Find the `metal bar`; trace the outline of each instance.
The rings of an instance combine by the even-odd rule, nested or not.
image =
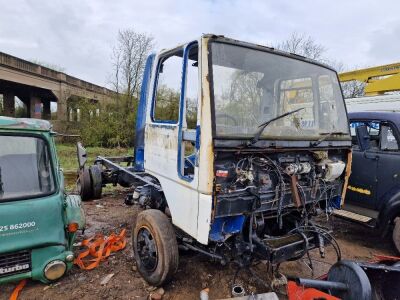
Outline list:
[[[307,287],[326,290],[335,290],[346,291],[349,289],[348,285],[340,282],[336,282],[320,280],[309,279],[301,278],[296,278],[295,280],[297,285]]]
[[[158,185],[149,180],[142,177],[134,173],[129,171],[125,168],[115,163],[104,157],[100,156],[98,156],[96,160],[105,162],[107,164],[120,171],[133,177],[134,178],[139,180],[149,185],[154,187],[160,191],[162,191],[162,190],[161,186]],[[144,174],[146,173],[142,173],[140,174]]]
[[[111,161],[116,163],[123,162],[132,162],[133,160],[133,156],[116,156],[114,157],[107,157],[107,159]]]
[[[184,246],[194,251],[196,251],[203,254],[211,257],[215,259],[222,260],[223,260],[223,257],[221,256],[216,254],[210,253],[199,248],[193,246],[187,243],[183,243]]]

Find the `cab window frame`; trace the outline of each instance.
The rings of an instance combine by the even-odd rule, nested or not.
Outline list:
[[[185,45],[183,55],[182,87],[182,91],[180,99],[180,108],[178,124],[178,145],[177,166],[177,170],[179,178],[187,182],[192,182],[196,173],[194,168],[198,167],[197,162],[197,158],[193,165],[193,174],[185,174],[184,165],[185,167],[185,161],[188,157],[185,152],[185,142],[194,142],[194,150],[193,154],[197,156],[197,151],[199,151],[198,137],[199,127],[199,112],[200,88],[199,81],[201,77],[200,65],[200,49],[198,41],[194,41]],[[197,48],[197,64],[196,108],[196,123],[195,128],[188,128],[187,119],[188,105],[187,96],[187,91],[188,87],[187,83],[188,79],[188,70],[190,58],[189,56],[191,51]],[[185,138],[185,133],[188,134],[189,138]],[[190,138],[194,137],[194,141]]]
[[[182,82],[184,74],[183,73],[183,65],[184,61],[183,56],[184,47],[180,46],[169,51],[161,54],[157,59],[157,64],[154,83],[152,94],[151,109],[150,114],[151,120],[153,124],[161,124],[165,125],[178,126],[180,119],[180,114],[181,106],[180,104],[182,92]],[[177,105],[178,109],[177,120],[164,120],[155,118],[157,95],[159,85],[159,81],[160,73],[161,66],[166,60],[175,55],[181,58],[181,69],[180,67],[181,72],[179,77],[180,81],[179,90],[179,96]]]

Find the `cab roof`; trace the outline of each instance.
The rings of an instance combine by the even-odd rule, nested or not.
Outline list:
[[[219,35],[211,33],[203,34],[199,38],[207,38],[211,40],[219,42],[223,42],[239,46],[255,49],[291,58],[310,63],[329,69],[335,72],[337,71],[331,66],[323,62],[308,58],[304,56],[294,53],[288,52],[271,47],[253,43],[243,41],[227,37],[223,35]],[[172,51],[176,50],[177,48],[181,48],[190,43],[196,41],[194,40],[186,43],[180,44],[172,48],[163,49],[157,54],[163,54]],[[183,56],[183,49],[181,54]]]
[[[50,122],[45,120],[38,119],[24,118],[18,118],[6,117],[0,116],[0,129],[14,129],[21,130],[42,131],[49,131],[53,128]]]
[[[360,120],[371,121],[386,121],[391,122],[397,126],[400,127],[400,112],[396,111],[391,112],[387,111],[364,111],[360,112],[352,112],[348,113],[349,122],[350,121],[356,121]]]

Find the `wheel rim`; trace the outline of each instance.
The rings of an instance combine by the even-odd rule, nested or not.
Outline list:
[[[145,227],[141,227],[138,233],[137,240],[137,247],[139,258],[142,264],[147,271],[152,271],[156,269],[158,261],[158,254],[155,240],[149,229]]]

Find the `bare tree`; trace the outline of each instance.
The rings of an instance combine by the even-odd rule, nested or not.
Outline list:
[[[120,30],[117,39],[117,44],[113,49],[113,56],[112,54],[114,74],[112,82],[114,89],[119,93],[121,92],[127,95],[128,103],[133,103],[134,96],[138,96],[141,82],[145,65],[146,58],[154,46],[154,39],[152,36],[145,33],[141,33],[137,32],[132,29],[127,29],[125,30]]]
[[[316,60],[325,61],[323,56],[326,51],[326,49],[323,45],[316,43],[314,39],[310,36],[306,36],[305,34],[300,34],[296,32],[293,32],[290,37],[286,40],[282,41],[277,44],[273,46],[274,48],[288,52],[297,54],[312,59]]]
[[[282,41],[274,46],[276,48],[285,51],[297,54],[312,59],[322,62],[330,66],[335,69],[338,73],[343,72],[349,68],[345,68],[342,62],[334,60],[329,59],[325,57],[326,48],[322,45],[317,43],[312,37],[306,35],[295,32],[286,40]],[[350,98],[363,96],[364,94],[365,83],[357,81],[352,81],[341,83],[343,93],[345,98]]]
[[[343,91],[344,97],[345,98],[351,98],[360,97],[364,96],[365,84],[366,83],[362,82],[354,80],[354,81],[345,82],[341,82],[341,86]]]
[[[351,98],[360,97],[364,96],[365,85],[367,85],[363,82],[362,82],[354,80],[355,81],[341,82],[342,91],[343,91],[344,98]],[[329,64],[330,65],[339,73],[346,72],[346,71],[359,69],[360,67],[357,66],[349,68],[344,65],[343,63],[335,61],[330,61]]]
[[[120,76],[122,65],[122,55],[121,51],[117,48],[113,47],[112,55],[112,59],[113,73],[111,81],[112,87],[117,93],[118,96],[120,92]]]

